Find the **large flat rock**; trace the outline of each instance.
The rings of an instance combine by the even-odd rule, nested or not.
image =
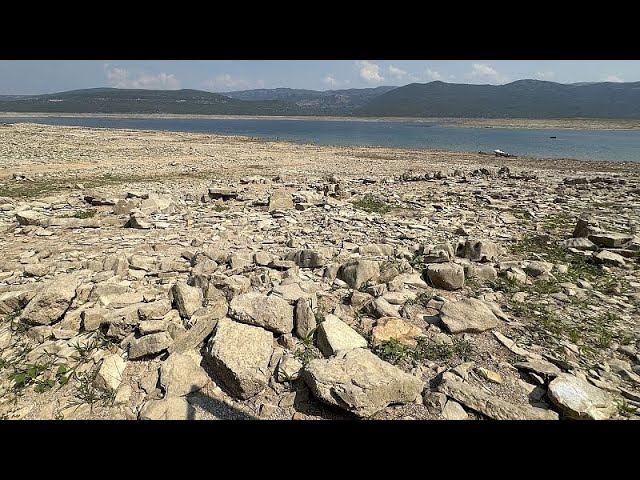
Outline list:
[[[311,361],[303,371],[304,380],[317,398],[329,404],[334,405],[362,417],[368,417],[391,404],[414,402],[424,387],[424,383],[419,379],[382,360],[368,350],[359,348],[340,352],[333,358],[325,360],[317,359]]]
[[[617,410],[612,398],[607,392],[597,387],[592,385],[587,381],[570,374],[562,373],[555,378],[549,385],[548,391],[548,395],[551,401],[566,415],[570,418],[581,419],[606,420],[615,414]]]
[[[233,395],[241,399],[248,399],[258,394],[266,387],[270,374],[269,363],[273,350],[273,335],[262,328],[243,324],[225,318],[218,321],[213,337],[209,341],[205,352],[205,356],[209,362],[216,376],[215,380],[220,379]]]
[[[68,309],[76,295],[76,289],[81,285],[81,281],[77,276],[66,274],[58,276],[47,285],[31,300],[22,313],[21,320],[27,324],[36,325],[50,325],[59,321]]]
[[[440,317],[442,322],[450,333],[480,333],[498,326],[500,322],[489,307],[483,301],[473,298],[465,298],[458,301],[446,301],[440,311]]]
[[[275,296],[269,296],[259,293],[255,293],[251,292],[236,296],[230,303],[229,314],[230,317],[240,322],[265,328],[274,332],[282,334],[290,333],[293,329],[294,325],[293,308],[286,300]]]

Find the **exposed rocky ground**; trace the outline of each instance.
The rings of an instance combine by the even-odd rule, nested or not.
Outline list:
[[[119,419],[638,419],[640,410],[640,233],[640,164],[506,159],[467,153],[298,145],[210,135],[21,125],[0,126],[0,418],[42,419],[114,418]]]

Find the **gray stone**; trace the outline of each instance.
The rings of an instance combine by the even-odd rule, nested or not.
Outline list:
[[[299,266],[305,268],[314,268],[323,267],[328,261],[329,256],[328,256],[326,251],[322,250],[302,249],[287,254],[284,259],[289,261],[293,261]]]
[[[585,419],[604,420],[608,419],[616,413],[617,409],[612,398],[608,393],[601,389],[592,385],[585,380],[570,374],[562,373],[555,378],[549,385],[548,390],[548,395],[551,401],[565,414],[570,418],[579,419]]]
[[[303,367],[302,363],[292,356],[286,353],[280,360],[278,364],[277,373],[276,377],[277,381],[282,383],[296,380],[299,378],[301,371]]]
[[[577,238],[588,237],[593,234],[601,231],[598,223],[593,217],[589,215],[584,216],[579,218],[573,232],[572,237]]]
[[[183,318],[190,318],[196,311],[202,307],[203,303],[203,296],[202,289],[190,286],[183,282],[177,282],[171,289],[172,298],[176,308],[180,313]]]
[[[45,219],[42,215],[36,212],[27,210],[28,211],[17,212],[15,215],[16,219],[20,225],[41,225]]]
[[[208,309],[204,309],[194,314],[191,320],[193,324],[191,328],[177,337],[174,342],[169,348],[169,354],[180,353],[193,349],[196,349],[213,331],[219,319],[217,315],[209,313]]]
[[[538,277],[542,275],[550,273],[554,266],[552,263],[539,261],[530,261],[524,270],[529,275],[533,277]]]
[[[379,262],[368,260],[352,260],[342,265],[338,271],[337,277],[347,283],[349,287],[358,290],[365,283],[370,280],[375,281],[380,274],[380,269]]]
[[[173,341],[170,335],[165,332],[161,332],[143,336],[138,339],[133,339],[129,346],[129,359],[136,359],[155,354],[160,353],[160,352],[169,348]]]
[[[498,260],[499,254],[499,248],[493,241],[468,238],[458,254],[462,257],[467,258],[473,261],[486,262],[494,262]]]
[[[633,236],[631,235],[619,233],[609,233],[603,232],[589,235],[588,239],[598,246],[608,248],[621,248],[623,245],[632,240]]]
[[[595,262],[601,264],[618,266],[623,267],[626,263],[624,259],[621,255],[608,251],[604,250],[593,256]]]
[[[458,301],[446,301],[440,311],[440,319],[448,331],[453,334],[466,332],[469,333],[480,333],[498,326],[500,322],[489,307],[483,301],[473,298],[465,298]]]
[[[169,397],[159,400],[150,400],[146,402],[140,410],[139,419],[142,420],[191,420],[195,419],[195,408],[183,397]]]
[[[358,252],[360,255],[381,256],[392,256],[394,253],[394,246],[386,244],[370,244],[362,246],[358,247]]]
[[[299,338],[305,338],[317,327],[315,315],[311,307],[311,302],[309,298],[303,297],[297,301],[295,309],[295,329],[296,333]]]
[[[400,317],[398,307],[391,305],[388,301],[381,297],[379,297],[365,305],[364,311],[376,318],[387,317]]]
[[[125,225],[124,224],[125,228],[141,229],[146,230],[153,228],[153,225],[145,214],[137,210],[136,210],[131,213],[129,218]]]
[[[293,329],[293,308],[287,301],[275,296],[269,296],[259,293],[246,293],[233,298],[230,303],[229,314],[230,317],[241,322],[262,327],[281,334],[290,333]]]
[[[434,287],[449,290],[456,290],[462,288],[464,284],[464,270],[462,266],[452,263],[448,263],[446,264],[432,264],[427,267],[426,274],[428,278]]]
[[[342,350],[347,350],[357,348],[367,348],[367,341],[351,327],[334,315],[328,314],[318,327],[317,334],[317,343],[318,347],[325,356],[331,356]]]
[[[116,354],[111,354],[104,358],[94,380],[94,385],[98,388],[108,392],[115,392],[121,384],[124,371],[126,367],[126,361]]]
[[[390,404],[407,403],[414,402],[424,387],[424,383],[419,379],[382,360],[368,350],[359,348],[340,352],[333,358],[325,360],[317,359],[311,361],[303,371],[303,377],[315,397],[329,404],[334,405],[362,417],[369,417]]]
[[[184,396],[202,389],[206,385],[209,380],[208,375],[200,365],[194,361],[193,356],[200,357],[195,351],[190,353],[177,353],[170,355],[168,359],[163,362],[160,368],[160,383],[164,389],[167,396]]]
[[[291,194],[281,190],[276,190],[271,193],[269,200],[268,209],[269,212],[272,212],[276,210],[285,210],[294,208],[293,198]]]
[[[491,282],[497,280],[497,273],[496,269],[492,266],[487,264],[471,264],[464,267],[465,273],[465,278],[475,278]]]
[[[448,420],[468,420],[468,415],[462,406],[457,402],[453,400],[448,400],[445,405],[442,411],[443,416]]]
[[[233,395],[241,399],[248,399],[260,393],[266,386],[270,376],[269,363],[273,350],[273,335],[262,328],[235,322],[228,319],[221,319],[218,323],[214,335],[208,343],[205,355],[217,377],[221,379]]]
[[[438,386],[438,390],[461,404],[490,418],[497,420],[558,420],[558,415],[554,411],[528,406],[521,406],[512,404],[458,379],[450,373],[451,377],[447,376]]]
[[[76,295],[76,289],[81,285],[81,280],[76,276],[68,274],[58,275],[37,294],[29,303],[24,310],[21,316],[21,320],[25,323],[33,325],[50,325],[59,321],[68,309]]]
[[[554,378],[561,374],[562,372],[557,366],[549,362],[542,360],[530,360],[528,361],[515,363],[513,366],[519,369],[532,372],[550,378]]]
[[[561,241],[560,244],[563,248],[567,249],[571,248],[583,251],[588,250],[592,251],[597,250],[597,246],[586,237],[578,237],[576,238],[571,238]]]

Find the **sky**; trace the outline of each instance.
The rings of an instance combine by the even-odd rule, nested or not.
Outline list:
[[[415,82],[422,83],[438,80],[451,83],[502,84],[526,78],[554,81],[561,83],[588,82],[640,82],[640,60],[634,60],[496,60],[254,60],[37,60],[0,61],[0,95],[41,94],[86,88],[103,87],[161,89],[174,89],[187,88],[217,92],[263,88],[283,87],[322,90],[375,87],[385,85],[400,86]]]

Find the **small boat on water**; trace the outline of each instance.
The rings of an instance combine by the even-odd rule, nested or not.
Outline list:
[[[500,150],[501,149],[495,149],[494,152],[496,157],[511,157],[513,156],[509,154]]]
[[[554,136],[550,136],[550,139],[555,139],[558,137]]]

